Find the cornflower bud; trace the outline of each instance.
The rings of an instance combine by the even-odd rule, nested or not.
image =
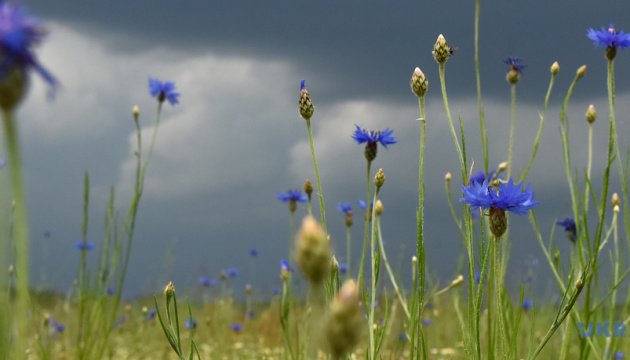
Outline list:
[[[586,113],[585,114],[586,119],[589,124],[593,124],[596,120],[597,114],[595,106],[592,104],[590,104],[587,109]]]
[[[619,193],[613,193],[611,197],[611,203],[613,206],[617,206],[620,205],[620,198],[618,194]]]
[[[435,60],[440,64],[444,64],[453,53],[453,48],[449,47],[443,35],[441,33],[437,39],[432,53]]]
[[[559,63],[556,61],[551,65],[550,70],[551,74],[555,76],[559,72],[560,68]]]
[[[380,168],[377,172],[375,176],[375,183],[377,190],[381,188],[383,185],[385,181],[385,177],[384,172],[382,168]]]
[[[412,91],[416,96],[421,97],[425,96],[426,92],[427,92],[429,83],[424,74],[419,67],[416,67],[412,75],[410,82],[410,86]]]
[[[578,79],[582,78],[585,74],[587,69],[587,66],[585,65],[580,66],[576,72],[576,74]]]
[[[301,81],[300,95],[298,103],[299,105],[299,112],[302,117],[306,120],[310,120],[314,112],[314,106],[310,98],[310,94],[305,85],[305,80]]]
[[[375,204],[375,208],[374,208],[376,217],[377,216],[381,216],[383,212],[383,205],[380,199],[378,199]]]
[[[330,263],[331,255],[330,243],[325,232],[320,224],[312,216],[306,216],[303,221],[296,238],[296,250],[297,264],[310,282],[314,284],[320,284],[327,275],[330,269]]]

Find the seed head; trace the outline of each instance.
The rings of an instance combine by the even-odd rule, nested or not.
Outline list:
[[[444,64],[453,53],[453,48],[449,47],[443,35],[441,33],[437,39],[432,53],[435,60],[440,64]]]
[[[577,78],[580,79],[585,75],[587,68],[587,66],[586,65],[582,65],[581,68],[580,66],[576,72]]]
[[[595,106],[592,104],[590,104],[587,109],[586,113],[585,114],[586,119],[589,124],[593,124],[596,120],[597,114]]]
[[[375,204],[375,209],[374,207],[375,213],[375,214],[377,217],[382,215],[384,208],[383,210],[383,205],[380,199],[378,199]]]
[[[357,344],[361,336],[362,322],[362,315],[359,304],[359,292],[356,283],[352,280],[347,280],[331,303],[329,313],[324,330],[327,348],[334,358],[343,358],[344,355],[352,351]]]
[[[312,216],[306,216],[303,221],[296,238],[296,251],[297,263],[300,269],[311,283],[319,285],[328,274],[330,267],[331,252],[330,243],[325,232],[320,224]]]
[[[611,197],[611,203],[613,206],[617,206],[620,205],[620,198],[618,194],[619,193],[613,193]]]
[[[381,188],[383,185],[385,181],[385,177],[384,172],[382,168],[380,168],[377,172],[375,176],[375,183],[377,190]]]
[[[427,92],[429,83],[424,74],[419,67],[416,67],[412,75],[410,82],[410,86],[412,91],[416,96],[421,97],[425,96],[426,92]]]
[[[314,106],[310,98],[310,94],[308,90],[305,85],[305,80],[301,80],[300,93],[298,104],[299,112],[302,118],[306,120],[310,120],[314,112]]]

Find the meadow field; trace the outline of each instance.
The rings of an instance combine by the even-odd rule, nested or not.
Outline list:
[[[212,264],[180,283],[166,280],[147,293],[128,287],[135,252],[150,251],[135,244],[142,235],[143,205],[153,192],[145,192],[153,165],[166,157],[156,157],[161,141],[173,135],[162,130],[171,111],[186,111],[187,89],[177,80],[149,74],[147,83],[138,84],[153,107],[131,107],[127,113],[131,146],[127,192],[113,186],[104,194],[93,187],[95,176],[86,170],[81,183],[67,185],[81,190],[80,237],[62,258],[50,259],[50,271],[76,263],[71,282],[62,287],[40,286],[32,269],[40,230],[31,228],[27,208],[28,191],[22,140],[30,134],[19,132],[23,105],[42,93],[29,91],[33,82],[44,84],[52,103],[62,93],[64,81],[37,51],[48,35],[45,22],[32,16],[20,2],[0,1],[0,105],[3,127],[0,174],[0,291],[0,359],[529,359],[623,359],[630,354],[630,260],[630,151],[628,115],[616,109],[616,65],[626,69],[630,35],[621,28],[629,24],[593,24],[570,42],[591,43],[601,59],[595,66],[605,69],[606,93],[580,88],[591,69],[585,64],[572,69],[550,60],[544,71],[548,80],[535,114],[530,114],[524,133],[519,108],[520,81],[540,68],[528,68],[525,59],[507,54],[499,71],[510,97],[506,131],[498,136],[502,151],[495,154],[491,103],[483,100],[479,36],[481,0],[474,1],[473,43],[464,45],[474,50],[471,78],[476,86],[474,112],[454,112],[446,90],[458,88],[459,78],[446,76],[459,52],[442,33],[435,33],[435,42],[423,46],[433,59],[408,70],[408,102],[418,107],[413,136],[417,141],[413,163],[401,165],[380,154],[396,151],[406,133],[396,132],[396,123],[377,129],[363,127],[361,118],[340,137],[354,146],[363,177],[356,185],[364,196],[347,202],[327,197],[327,179],[320,175],[319,151],[326,153],[330,144],[313,135],[319,126],[318,94],[310,89],[319,79],[294,79],[294,107],[285,110],[301,128],[306,150],[299,162],[309,164],[302,182],[285,191],[260,195],[271,199],[259,213],[261,218],[280,217],[285,226],[266,232],[284,251],[270,254],[262,243],[239,255],[235,267],[218,268]],[[403,191],[414,200],[413,238],[398,238],[388,219],[400,214],[387,190],[400,186],[396,170],[402,167],[413,172],[418,184]],[[427,230],[433,204],[426,199],[438,193],[450,215],[444,233],[459,237],[460,247],[434,254],[426,244],[438,242]],[[562,189],[552,189],[553,196],[537,196],[545,184],[532,180],[532,170],[545,164],[542,172],[559,173],[565,178]],[[446,159],[457,166],[442,175],[440,188],[430,186],[426,163],[430,157]],[[512,266],[526,257],[515,250],[515,239],[532,242],[540,255],[524,270]],[[576,108],[571,101],[575,90],[583,97],[605,98],[608,106]],[[435,126],[439,121],[447,130],[438,142],[451,144],[452,153],[434,153]],[[433,261],[457,263],[449,275],[439,274],[427,265]],[[565,213],[549,218],[546,203],[568,203]],[[560,133],[555,147],[540,147],[547,131]],[[234,243],[194,251],[229,254]],[[141,275],[151,285],[159,278],[157,271]],[[149,260],[158,268],[170,268],[164,258]],[[270,272],[259,259],[270,259],[278,265]],[[244,169],[244,176],[256,178],[256,171]],[[246,228],[250,223],[244,217],[236,226]],[[528,143],[527,151],[517,151],[518,144]],[[250,99],[244,99],[239,106],[248,107]],[[558,158],[552,167],[545,159]],[[54,236],[45,230],[43,239]]]

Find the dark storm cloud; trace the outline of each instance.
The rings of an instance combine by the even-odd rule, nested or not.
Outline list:
[[[282,58],[290,61],[317,90],[318,97],[323,101],[353,98],[374,98],[401,101],[409,94],[406,84],[413,68],[420,65],[437,85],[436,65],[431,55],[432,46],[438,34],[443,33],[449,42],[459,49],[447,67],[447,78],[458,84],[449,91],[454,95],[469,94],[475,90],[473,60],[473,27],[474,1],[408,1],[386,2],[344,1],[210,1],[200,0],[181,2],[144,0],[128,1],[52,1],[37,0],[30,2],[32,9],[43,16],[78,24],[88,31],[109,34],[114,46],[125,51],[147,47],[172,47],[192,53],[206,49],[250,57]],[[589,79],[604,75],[601,52],[593,50],[593,46],[585,36],[587,27],[607,26],[611,21],[621,28],[630,27],[630,1],[547,1],[539,0],[523,1],[485,0],[481,3],[481,71],[486,96],[502,96],[506,91],[504,58],[513,55],[523,57],[527,66],[521,85],[523,99],[537,100],[538,90],[546,88],[550,63],[557,60],[565,74],[571,74],[582,64],[590,64]],[[627,89],[627,82],[619,82],[619,90]],[[568,77],[559,83],[566,86],[571,81]],[[594,86],[606,84],[593,82]]]

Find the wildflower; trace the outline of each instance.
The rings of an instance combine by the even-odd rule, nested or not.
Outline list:
[[[226,270],[227,276],[230,278],[234,278],[238,276],[239,274],[239,269],[235,268],[230,268]]]
[[[505,215],[505,211],[509,211],[520,215],[524,215],[532,208],[540,204],[534,200],[534,194],[529,184],[523,191],[521,184],[514,184],[511,178],[507,184],[503,183],[499,183],[498,187],[489,187],[487,178],[483,183],[473,182],[468,186],[462,186],[463,197],[459,201],[468,204],[472,207],[479,207],[485,209],[489,209],[490,223],[491,230],[495,236],[499,237],[505,232],[507,225],[507,221]]]
[[[310,98],[310,94],[308,90],[305,85],[305,80],[301,80],[300,87],[300,94],[298,102],[298,106],[299,112],[302,117],[303,118],[308,121],[312,116],[314,112],[314,106]]]
[[[75,248],[81,251],[89,251],[93,250],[94,246],[95,245],[91,242],[87,241],[79,241],[75,242]]]
[[[234,323],[230,325],[230,329],[234,332],[236,333],[240,333],[243,329],[244,328],[243,324],[239,323]]]
[[[109,296],[113,296],[115,293],[115,289],[111,287],[108,287],[106,291],[106,294]]]
[[[33,69],[50,85],[53,91],[58,85],[57,80],[45,69],[39,63],[31,48],[40,43],[47,33],[38,19],[30,17],[24,6],[2,1],[0,5],[0,108],[6,111],[12,110],[22,99],[27,88],[28,80],[28,70]]]
[[[289,204],[289,209],[292,214],[297,208],[297,202],[302,203],[307,201],[308,197],[300,192],[299,190],[290,190],[286,193],[278,193],[277,198],[281,201]]]
[[[155,318],[157,313],[155,309],[152,309],[147,312],[146,318],[147,320],[151,320]]]
[[[551,65],[550,70],[551,74],[555,76],[556,75],[557,75],[560,69],[559,63],[556,61]]]
[[[213,279],[208,278],[204,276],[200,276],[198,279],[198,284],[201,286],[208,288],[216,285],[216,281]]]
[[[517,57],[509,57],[503,62],[510,68],[507,70],[512,70],[517,72],[517,73],[521,74],[526,66],[523,64],[523,60],[521,58]]]
[[[149,93],[152,97],[156,97],[159,103],[163,103],[167,99],[171,105],[175,105],[179,103],[179,98],[181,94],[175,90],[175,82],[163,82],[156,78],[149,78]]]
[[[251,248],[249,252],[249,255],[252,257],[257,257],[259,254],[258,249],[254,248]]]
[[[377,189],[377,191],[382,187],[385,181],[385,177],[384,172],[382,168],[380,168],[376,173],[374,182]]]
[[[423,320],[422,318],[422,322],[423,326],[427,327],[431,325],[432,324],[432,320],[428,318],[424,318]]]
[[[367,210],[367,205],[365,201],[363,200],[358,200],[357,203],[359,207],[365,210],[366,208]]]
[[[353,222],[353,218],[352,207],[350,203],[339,203],[337,207],[338,211],[344,214],[346,227],[350,228],[352,226]]]
[[[187,329],[192,329],[192,330],[196,329],[197,325],[197,321],[193,318],[188,317],[186,320],[185,325]]]
[[[522,306],[523,310],[527,311],[531,309],[533,306],[533,301],[530,299],[525,299],[522,304]]]
[[[574,219],[569,217],[564,220],[560,221],[557,221],[556,225],[563,227],[564,229],[567,233],[571,242],[575,242],[576,238],[576,224],[574,220]]]
[[[403,332],[399,334],[398,339],[401,342],[405,342],[409,340],[409,338],[406,332]]]
[[[481,272],[479,271],[475,271],[474,275],[474,279],[475,283],[479,284],[481,280]]]
[[[587,109],[586,113],[585,114],[586,119],[589,124],[593,124],[596,121],[597,113],[595,106],[592,104],[590,104]]]
[[[49,323],[51,328],[55,333],[59,334],[64,332],[65,330],[65,325],[61,323],[58,322],[51,317],[49,319]]]
[[[345,275],[347,273],[348,269],[348,264],[346,263],[340,263],[339,266],[339,273],[343,275]]]
[[[630,34],[627,34],[622,31],[617,31],[612,23],[607,29],[602,27],[600,31],[590,28],[587,31],[587,37],[593,41],[596,46],[606,48],[606,56],[608,60],[613,60],[616,54],[616,48],[625,48],[630,47]]]
[[[361,128],[355,124],[356,128],[352,136],[353,139],[359,144],[366,143],[365,156],[368,161],[373,161],[377,154],[377,144],[380,143],[386,148],[389,145],[397,143],[397,139],[392,136],[393,130],[388,128],[382,131],[370,131]]]
[[[625,358],[625,357],[624,353],[619,351],[614,354],[614,359],[616,360],[620,360]]]

